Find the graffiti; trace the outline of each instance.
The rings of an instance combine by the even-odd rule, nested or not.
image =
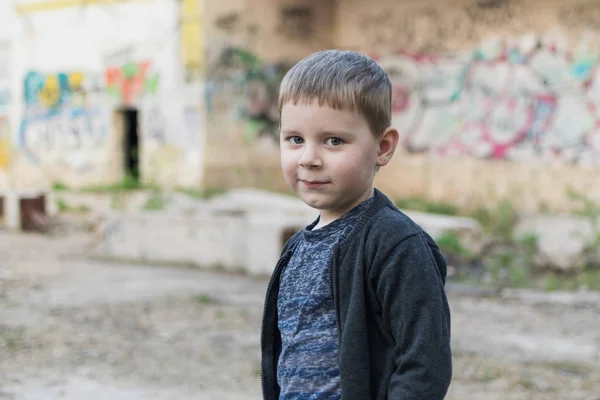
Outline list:
[[[78,71],[66,73],[50,74],[45,75],[35,71],[31,71],[26,74],[24,82],[24,91],[25,103],[27,107],[33,107],[37,106],[46,109],[55,109],[66,106],[75,107],[85,107],[88,103],[88,95],[102,91],[98,81],[91,76]]]
[[[247,50],[229,47],[223,50],[218,58],[208,71],[212,81],[207,85],[207,110],[209,114],[215,102],[215,97],[221,96],[226,104],[231,104],[231,99],[237,99],[236,113],[238,117],[247,122],[247,136],[249,140],[259,136],[276,136],[279,121],[278,102],[279,85],[286,72],[291,68],[292,64],[284,62],[270,64],[264,62]]]
[[[106,90],[108,94],[117,99],[124,105],[132,105],[141,98],[148,94],[156,94],[159,83],[159,76],[158,72],[151,72],[150,67],[150,62],[145,61],[143,62],[133,62],[127,63],[120,67],[108,67],[105,72],[105,78]]]
[[[109,118],[103,111],[78,108],[64,108],[58,111],[32,112],[28,113],[21,124],[19,135],[19,147],[27,158],[37,165],[50,165],[61,164],[78,171],[84,171],[94,167],[99,163],[99,150],[104,143],[107,132],[107,122]]]
[[[245,19],[242,13],[237,11],[227,13],[217,16],[214,22],[215,27],[223,33],[230,37],[235,35],[247,38],[255,35],[258,33],[259,27],[257,24]]]
[[[7,117],[0,116],[0,170],[6,170],[9,164],[11,147],[10,144],[10,129]]]
[[[385,50],[402,48],[421,53],[438,53],[460,48],[466,43],[473,43],[492,27],[515,31],[527,25],[527,17],[521,12],[522,0],[482,0],[474,4],[462,7],[458,6],[449,9],[435,6],[425,6],[414,9],[381,9],[375,13],[366,15],[359,23],[363,27],[368,48]]]
[[[280,21],[277,31],[289,40],[293,40],[306,41],[312,38],[314,31],[314,11],[312,8],[304,6],[286,6],[281,9],[280,14]]]
[[[241,23],[241,19],[239,14],[235,12],[225,14],[218,17],[215,22],[216,27],[226,32],[231,33],[234,31],[236,31]]]
[[[513,160],[554,159],[579,163],[600,163],[600,73],[598,52],[563,53],[556,50],[556,46],[540,38],[528,36],[513,47],[501,42],[483,45],[472,52],[450,56],[426,56],[400,52],[382,58],[378,61],[389,73],[394,85],[394,124],[400,129],[404,146],[410,151],[445,156],[464,155],[484,158]]]
[[[8,43],[0,42],[0,118],[4,115],[8,113],[8,107],[11,102],[10,77],[9,69],[10,65],[10,60],[9,47]]]

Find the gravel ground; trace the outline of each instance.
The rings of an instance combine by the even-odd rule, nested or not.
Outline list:
[[[0,399],[37,400],[67,399],[114,400],[259,399],[259,332],[265,281],[186,269],[90,261],[85,255],[90,236],[82,231],[70,231],[60,235],[50,236],[0,233]],[[593,301],[577,301],[578,296],[561,297],[562,301],[551,295],[532,296],[534,300],[515,297],[480,297],[476,291],[454,290],[451,284],[448,288],[453,316],[454,377],[448,399],[483,399],[487,400],[546,399],[600,400],[600,303]]]

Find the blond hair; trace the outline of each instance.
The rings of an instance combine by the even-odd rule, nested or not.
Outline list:
[[[372,59],[364,54],[352,51],[332,50],[325,50],[313,54],[301,60],[290,69],[281,82],[278,107],[280,115],[284,104],[289,102],[295,104],[317,100],[320,106],[327,106],[337,109],[347,109],[361,113],[367,121],[374,135],[378,135],[391,125],[392,86],[388,74]]]

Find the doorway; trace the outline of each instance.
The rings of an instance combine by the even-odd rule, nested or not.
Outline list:
[[[137,182],[140,178],[139,157],[139,123],[138,119],[139,113],[137,109],[133,108],[125,108],[121,110],[123,118],[124,128],[123,142],[125,175],[128,179],[132,179]]]

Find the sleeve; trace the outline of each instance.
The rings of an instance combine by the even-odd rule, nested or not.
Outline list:
[[[452,373],[452,360],[450,340],[450,311],[444,287],[447,263],[435,243],[429,243],[424,234],[416,234],[405,239],[395,246],[377,269],[377,274],[375,292],[381,307],[383,326],[388,329],[395,343],[393,354],[395,368],[389,385],[388,396],[389,400],[435,400],[444,398],[450,384]]]

